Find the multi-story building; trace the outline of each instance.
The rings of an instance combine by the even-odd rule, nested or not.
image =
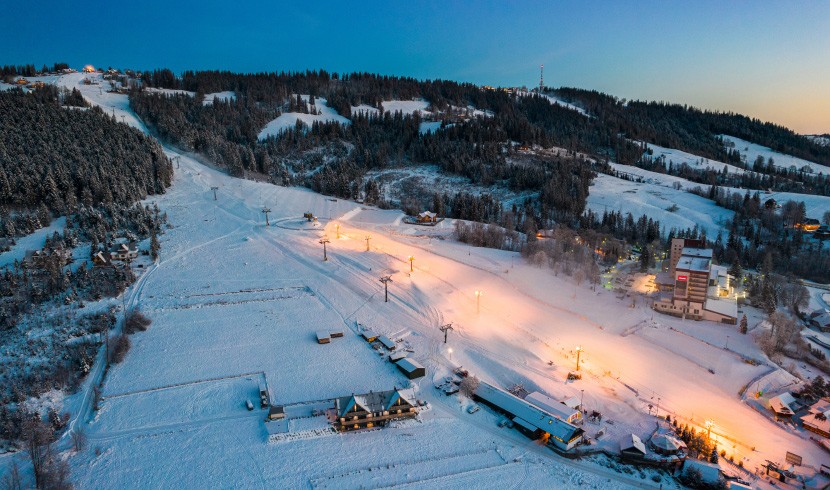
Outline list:
[[[712,250],[705,248],[703,241],[678,238],[672,240],[669,272],[661,273],[656,282],[660,289],[660,295],[653,305],[656,311],[681,317],[699,320],[709,320],[732,324],[737,324],[737,302],[733,295],[730,299],[731,287],[729,277],[723,267],[712,264]]]

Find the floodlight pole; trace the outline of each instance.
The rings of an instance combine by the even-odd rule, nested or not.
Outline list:
[[[214,200],[217,200],[217,193],[218,187],[216,186],[212,186],[211,189],[213,192],[214,196]]]
[[[366,241],[366,250],[367,252],[370,251],[370,241],[371,237],[370,235],[366,235],[365,239]]]

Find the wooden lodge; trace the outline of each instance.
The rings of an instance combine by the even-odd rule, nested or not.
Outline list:
[[[414,394],[411,390],[399,389],[398,388],[389,391],[373,392],[366,394],[343,397],[335,399],[335,408],[337,415],[335,426],[338,430],[346,431],[383,426],[387,425],[391,420],[416,417],[417,413]]]
[[[437,223],[438,219],[437,218],[437,214],[429,211],[423,211],[416,216],[416,221],[420,224],[433,224]]]

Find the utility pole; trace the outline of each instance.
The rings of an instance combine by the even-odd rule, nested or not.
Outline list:
[[[367,252],[370,251],[370,241],[371,237],[370,235],[366,235],[365,239],[366,241],[366,250]]]
[[[218,187],[216,186],[212,186],[211,189],[213,191],[214,197],[215,202],[217,199],[217,195]]]
[[[327,253],[326,244],[331,242],[330,241],[327,237],[324,237],[318,241],[323,245],[324,257],[324,261],[327,261]]]
[[[453,330],[452,323],[449,323],[438,328],[444,333],[444,342],[446,345],[447,341],[447,337],[448,331]]]
[[[265,207],[262,209],[262,211],[265,215],[266,219],[266,226],[270,226],[270,223],[268,217],[268,213],[270,213],[272,209]]]
[[[384,276],[379,279],[384,285],[385,291],[385,302],[388,302],[388,282],[393,282],[391,278],[391,276]]]

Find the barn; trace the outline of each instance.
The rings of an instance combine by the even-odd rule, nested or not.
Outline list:
[[[410,379],[414,379],[419,378],[425,376],[425,368],[419,363],[413,359],[403,358],[396,363],[397,367]]]

